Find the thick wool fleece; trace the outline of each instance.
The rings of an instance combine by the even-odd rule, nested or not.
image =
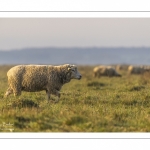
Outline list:
[[[59,92],[61,88],[65,83],[70,82],[71,78],[71,71],[67,68],[71,68],[70,67],[69,63],[64,65],[57,66],[45,65],[22,65],[16,66],[12,68],[7,72],[9,88],[7,90],[5,96],[8,96],[9,94],[14,93],[15,97],[17,95],[21,95],[21,91],[25,91],[32,92],[45,90],[47,92],[48,96],[48,99],[50,96],[48,95],[52,94],[57,95],[59,98],[60,96]]]

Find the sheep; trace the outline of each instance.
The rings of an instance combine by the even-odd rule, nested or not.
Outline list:
[[[115,70],[116,69],[110,66],[105,66],[101,65],[103,66],[98,66],[93,69],[94,77],[106,76],[111,77],[116,76],[117,77],[121,77],[121,75]]]
[[[78,71],[76,65],[66,64],[57,66],[47,65],[19,65],[11,68],[7,73],[9,87],[6,92],[4,96],[6,97],[11,94],[12,94],[13,92],[14,96],[19,96],[21,95],[21,91],[32,92],[40,91],[45,90],[47,95],[48,101],[50,100],[50,94],[52,94],[58,97],[58,99],[54,101],[57,102],[58,102],[60,98],[60,91],[63,85],[71,81],[71,79],[76,79],[80,80],[82,76],[81,75]]]
[[[130,65],[128,68],[128,74],[142,74],[147,71],[149,70],[143,66],[134,66]]]

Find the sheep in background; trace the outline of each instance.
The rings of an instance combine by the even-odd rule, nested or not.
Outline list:
[[[136,66],[130,65],[128,68],[128,74],[142,74],[146,72],[147,71],[149,70],[143,66]]]
[[[116,69],[110,66],[106,66],[102,65],[103,66],[98,66],[93,69],[94,77],[106,76],[111,77],[116,76],[117,77],[121,77],[121,75],[115,70]]]
[[[33,92],[45,90],[47,94],[48,98],[48,101],[50,98],[50,94],[53,94],[59,97],[58,98],[55,102],[58,102],[60,97],[60,91],[63,85],[66,83],[70,82],[71,79],[81,79],[82,75],[78,72],[77,67],[78,66],[68,64],[64,64],[64,65],[57,66],[47,65],[19,65],[12,68],[7,72],[9,88],[7,90],[5,94],[5,98],[6,97],[11,94],[14,93],[15,96],[17,96],[21,95],[21,91]]]

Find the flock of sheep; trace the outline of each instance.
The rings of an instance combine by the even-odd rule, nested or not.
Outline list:
[[[119,77],[123,76],[122,75],[118,73],[118,71],[123,70],[127,71],[128,74],[142,74],[146,72],[150,72],[150,66],[140,65],[142,66],[127,65],[122,65],[110,66],[104,65],[100,65],[98,66],[93,69],[93,73],[94,77],[106,76],[111,77],[115,76]]]
[[[20,96],[22,91],[33,92],[45,90],[47,95],[48,100],[50,99],[50,95],[53,94],[57,96],[59,98],[54,102],[58,102],[60,97],[60,91],[63,85],[71,81],[71,79],[81,79],[81,74],[79,73],[76,65],[66,64],[57,66],[47,65],[20,65],[13,67],[7,72],[8,82],[9,87],[8,88],[4,96],[6,97],[11,94],[12,94],[13,92],[14,96]],[[120,77],[122,76],[118,72],[118,70],[127,70],[129,74],[141,74],[145,72],[150,70],[150,66],[131,66],[123,65],[111,66],[99,65],[93,69],[94,77],[106,76],[111,77],[115,76]]]

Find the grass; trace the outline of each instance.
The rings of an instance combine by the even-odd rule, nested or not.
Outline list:
[[[61,97],[59,103],[47,103],[45,91],[28,93],[30,92],[23,92],[19,98],[15,98],[12,94],[7,98],[2,98],[7,88],[7,80],[6,73],[11,66],[0,66],[0,132],[10,132],[13,128],[13,132],[149,132],[150,130],[150,85],[150,76],[148,73],[143,75],[133,75],[129,76],[126,72],[119,72],[124,75],[120,78],[114,77],[110,78],[108,77],[94,78],[92,72],[93,66],[79,66],[79,70],[83,77],[80,81],[76,80],[73,80],[69,83],[65,84],[62,88],[61,93]]]

